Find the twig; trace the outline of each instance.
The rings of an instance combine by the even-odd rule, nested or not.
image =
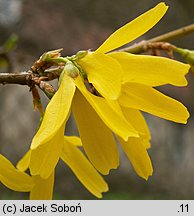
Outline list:
[[[145,49],[147,48],[149,43],[160,42],[166,42],[170,41],[174,39],[180,38],[189,34],[193,32],[194,32],[194,24],[192,24],[187,26],[186,26],[170,32],[159,36],[146,41],[142,41],[139,43],[132,45],[132,46],[121,49],[120,49],[117,51],[127,52],[135,54],[139,54],[144,52],[148,50]]]
[[[57,67],[59,68],[54,68],[46,70],[42,75],[40,78],[40,76],[36,76],[32,71],[15,73],[0,73],[0,84],[13,84],[26,85],[30,87],[30,90],[34,88],[35,85],[37,85],[46,95],[50,100],[56,91],[53,86],[49,83],[44,81],[44,80],[49,81],[53,80],[59,77],[60,74],[62,70],[62,67]]]
[[[20,72],[18,73],[0,73],[0,83],[4,85],[5,84],[15,84],[26,85],[30,86],[32,81],[32,73],[30,72]]]
[[[11,73],[0,73],[0,84],[15,84],[26,85],[31,86],[34,81],[35,76],[34,75],[31,71],[23,71],[25,72]],[[63,68],[61,67],[56,67],[58,68],[54,68],[46,70],[45,72],[40,75],[45,78],[44,79],[44,80],[49,81],[53,80],[59,77],[60,74]]]

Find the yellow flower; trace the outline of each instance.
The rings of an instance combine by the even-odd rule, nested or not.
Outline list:
[[[188,84],[184,76],[188,71],[188,66],[175,61],[159,57],[155,57],[139,56],[120,52],[108,53],[110,51],[122,46],[143,34],[155,25],[162,17],[166,13],[167,7],[164,3],[160,3],[155,7],[121,28],[114,33],[94,52],[84,54],[80,53],[69,59],[61,76],[59,89],[51,100],[46,109],[43,121],[37,133],[34,137],[31,146],[31,150],[29,164],[30,171],[32,175],[46,180],[52,175],[59,159],[62,158],[71,168],[86,187],[91,192],[99,198],[102,192],[107,190],[107,186],[99,180],[97,190],[89,186],[94,184],[86,181],[91,175],[89,170],[94,173],[92,165],[88,161],[81,164],[80,168],[77,163],[76,158],[83,159],[75,146],[69,145],[69,141],[64,142],[64,132],[66,123],[72,108],[84,149],[90,161],[97,170],[103,174],[108,174],[110,170],[118,167],[119,163],[119,156],[113,133],[116,134],[122,146],[138,175],[146,179],[152,174],[152,165],[147,150],[150,146],[150,135],[149,130],[143,117],[139,110],[145,111],[163,118],[177,122],[185,123],[189,115],[185,107],[180,103],[160,93],[151,87],[167,84],[182,86]],[[84,170],[84,166],[88,167],[87,172]],[[94,87],[94,92],[88,92]],[[90,180],[95,182],[93,176]],[[96,170],[94,175],[98,176]]]
[[[121,81],[123,73],[122,67],[118,61],[106,54],[106,53],[122,46],[132,41],[142,35],[153,27],[163,16],[166,12],[168,8],[164,3],[157,4],[157,6],[143,14],[127,24],[116,31],[94,52],[89,55],[87,55],[78,62],[86,73],[88,79],[90,83],[92,83],[95,88],[104,98],[113,99],[117,99],[120,93],[121,85]]]
[[[94,195],[99,198],[103,197],[102,196],[102,192],[107,192],[108,188],[107,184],[91,164],[78,147],[82,146],[81,140],[79,138],[72,136],[64,136],[62,142],[62,149],[60,157],[71,169],[83,185]],[[39,175],[33,175],[32,177],[35,185],[32,189],[30,193],[30,199],[41,200],[45,200],[52,199],[54,182],[54,170],[47,178],[43,178]],[[25,155],[19,162],[17,166],[18,169],[23,172],[29,168],[30,162],[33,152],[31,149]],[[43,153],[42,153],[41,157],[37,164],[43,159],[43,161],[45,157]],[[55,140],[53,140],[53,145],[55,145]],[[49,159],[46,163],[49,164]],[[42,145],[46,148],[48,146]],[[32,164],[37,162],[33,161]],[[44,168],[47,169],[47,167]]]
[[[0,154],[0,165],[1,163],[0,170],[0,182],[10,189],[16,191],[24,192],[28,192],[31,191],[34,185],[32,178],[28,175],[27,174],[20,171],[13,166],[10,161]]]

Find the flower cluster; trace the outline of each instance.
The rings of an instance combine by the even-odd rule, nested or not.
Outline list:
[[[116,169],[119,165],[119,155],[115,140],[118,140],[131,163],[136,173],[141,177],[147,180],[153,171],[152,164],[147,151],[150,146],[150,132],[141,111],[143,111],[168,120],[180,123],[186,123],[189,114],[184,106],[179,102],[159,92],[155,87],[166,84],[170,84],[176,86],[183,86],[187,85],[187,81],[185,77],[189,69],[188,65],[172,60],[166,58],[142,55],[135,55],[118,51],[110,52],[130,42],[143,34],[153,27],[163,16],[168,8],[164,3],[160,3],[155,7],[119,29],[115,32],[95,51],[82,51],[71,57],[62,58],[57,55],[53,57],[48,55],[44,58],[48,61],[65,62],[64,70],[61,74],[59,88],[47,106],[41,126],[32,141],[31,148],[18,164],[16,170],[2,157],[3,170],[0,169],[1,180],[5,185],[14,190],[30,191],[30,199],[51,199],[53,191],[55,168],[59,160],[61,160],[68,165],[83,185],[94,195],[99,198],[102,197],[102,192],[106,192],[108,188],[107,184],[99,173],[107,175],[111,169]],[[64,136],[65,127],[71,112],[73,113],[79,132],[80,138],[72,136]],[[29,168],[31,177],[24,173]]]

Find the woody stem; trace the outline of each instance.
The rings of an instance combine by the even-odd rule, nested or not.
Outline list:
[[[127,52],[135,54],[139,54],[145,52],[146,50],[146,48],[149,43],[162,42],[168,42],[175,39],[183,37],[189,34],[194,32],[194,24],[190,24],[190,25],[183,27],[167,33],[161,35],[153,38],[149,40],[145,41],[142,41],[138,43],[128,47],[121,49],[120,49],[117,51]]]

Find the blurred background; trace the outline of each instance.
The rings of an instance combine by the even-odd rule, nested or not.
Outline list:
[[[19,37],[17,48],[10,55],[10,59],[12,67],[8,69],[11,72],[24,71],[29,69],[33,63],[43,52],[54,49],[63,48],[63,55],[70,55],[80,50],[91,48],[95,49],[115,30],[142,13],[154,6],[161,1],[155,0],[119,0],[70,0],[0,0],[0,44],[3,44],[11,34],[15,33]],[[187,125],[177,124],[167,121],[145,114],[152,134],[152,147],[149,151],[153,164],[154,172],[153,176],[146,182],[138,177],[133,170],[130,163],[121,150],[120,166],[118,170],[111,171],[110,175],[105,177],[109,185],[110,189],[108,193],[104,194],[104,199],[194,199],[194,118],[192,114]],[[39,121],[39,113],[33,111],[32,97],[28,87],[16,85],[0,85],[0,153],[4,155],[15,164],[22,156],[30,146],[31,140],[37,129]],[[154,28],[144,35],[136,40],[135,42],[148,39],[194,22],[194,0],[189,0],[185,1],[179,0],[165,0],[166,4],[170,6],[166,15]],[[95,199],[81,184],[74,176],[70,169],[60,162],[57,169],[54,199]],[[170,86],[165,86],[159,89],[165,93],[183,102],[188,108],[190,113],[194,113],[194,77],[188,75],[189,84],[187,87],[177,88]],[[26,199],[28,195],[10,191],[0,184],[0,199]],[[179,47],[194,49],[194,33],[181,39],[172,42]],[[68,123],[67,134],[74,134],[76,130],[72,117]],[[5,72],[7,69],[4,64],[0,64],[0,72]],[[47,98],[42,94],[44,106],[48,103]]]

